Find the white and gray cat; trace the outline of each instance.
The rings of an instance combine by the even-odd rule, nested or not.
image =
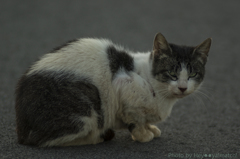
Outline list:
[[[211,43],[210,37],[196,47],[181,46],[168,43],[164,36],[158,32],[154,40],[153,51],[144,53],[138,52],[134,53],[119,46],[106,39],[97,39],[87,38],[75,40],[57,48],[44,56],[38,61],[22,76],[17,85],[16,92],[16,117],[18,141],[21,144],[44,146],[69,146],[91,144],[96,144],[107,140],[111,140],[114,136],[114,130],[122,128],[128,128],[132,135],[132,139],[141,142],[147,142],[161,135],[161,131],[153,124],[165,120],[169,115],[173,106],[178,99],[186,96],[192,93],[199,88],[204,77],[207,58]]]

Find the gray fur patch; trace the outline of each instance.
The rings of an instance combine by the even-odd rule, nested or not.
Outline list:
[[[200,83],[203,80],[205,72],[205,68],[203,64],[198,60],[197,59],[197,55],[193,54],[194,48],[194,47],[183,46],[179,46],[174,44],[169,44],[171,51],[169,50],[163,50],[156,53],[152,53],[153,59],[153,64],[152,75],[158,80],[162,82],[169,82],[172,80],[177,80],[178,78],[179,73],[182,69],[183,66],[187,68],[189,74],[193,72],[197,72],[197,76],[193,79]],[[176,73],[175,74],[175,76],[171,76],[168,71]]]
[[[114,76],[117,72],[118,70],[123,69],[126,71],[133,71],[134,69],[134,62],[133,57],[132,57],[124,51],[120,51],[116,50],[116,48],[114,46],[110,46],[107,50],[107,51],[109,62],[110,69],[113,75],[114,78]]]
[[[24,75],[18,83],[16,91],[16,102],[15,109],[16,107],[17,124],[18,142],[24,144],[28,144],[39,145],[47,141],[70,134],[75,134],[82,130],[85,123],[80,120],[76,120],[72,119],[73,115],[78,117],[85,116],[91,117],[91,110],[94,109],[98,115],[98,127],[102,129],[104,122],[103,113],[101,109],[101,101],[97,87],[92,84],[87,79],[74,77],[75,75],[63,72],[42,72],[37,74],[32,74],[28,76]]]

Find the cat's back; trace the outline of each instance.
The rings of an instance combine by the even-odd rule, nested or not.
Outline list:
[[[83,75],[86,74],[86,75],[90,73],[91,75],[100,71],[97,69],[107,69],[103,67],[106,67],[108,64],[107,54],[106,52],[109,47],[114,45],[111,41],[104,39],[84,38],[82,39],[78,39],[65,44],[59,47],[58,47],[49,53],[45,55],[30,68],[27,74],[30,75],[28,74],[36,73],[40,71],[61,71],[71,72],[75,74],[79,74]]]

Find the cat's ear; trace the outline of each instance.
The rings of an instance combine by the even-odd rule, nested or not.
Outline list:
[[[171,49],[165,37],[160,33],[156,34],[156,35],[154,39],[154,42],[153,51],[162,52],[170,51]]]
[[[213,39],[209,38],[207,39],[200,44],[201,45],[196,46],[194,50],[193,55],[198,57],[198,59],[202,64],[206,64],[209,51],[211,46],[211,42],[212,40]]]

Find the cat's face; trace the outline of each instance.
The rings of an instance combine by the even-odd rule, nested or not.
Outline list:
[[[194,92],[201,84],[203,80],[205,72],[205,65],[207,61],[207,58],[211,43],[211,39],[210,38],[206,40],[202,43],[196,47],[179,46],[172,44],[168,44],[168,43],[162,34],[157,34],[154,41],[154,49],[151,56],[152,62],[152,74],[156,80],[162,83],[164,87],[162,91],[158,91],[163,94],[167,97],[174,97],[181,98]]]

